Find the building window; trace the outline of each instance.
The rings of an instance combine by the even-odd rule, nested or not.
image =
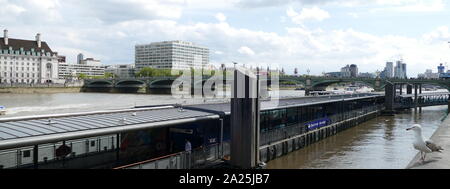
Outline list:
[[[30,150],[26,150],[24,151],[23,152],[23,157],[26,158],[31,157],[31,151]]]
[[[90,144],[91,147],[94,147],[95,145],[95,141],[91,141]]]

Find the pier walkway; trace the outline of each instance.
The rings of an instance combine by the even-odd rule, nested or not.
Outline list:
[[[450,169],[450,117],[447,117],[442,123],[432,136],[431,138],[436,144],[440,145],[444,149],[441,153],[437,152],[431,153],[426,156],[425,162],[422,163],[420,159],[420,154],[418,153],[409,164],[406,169]]]

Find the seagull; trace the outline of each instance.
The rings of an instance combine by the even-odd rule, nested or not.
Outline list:
[[[408,130],[406,131],[413,130],[415,133],[415,140],[413,143],[414,148],[420,151],[421,159],[423,163],[425,160],[426,153],[439,152],[443,153],[440,151],[444,149],[433,142],[434,141],[424,139],[424,138],[422,135],[422,127],[418,124],[414,124],[413,127],[405,129]]]

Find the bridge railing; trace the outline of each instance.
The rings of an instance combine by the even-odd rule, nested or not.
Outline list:
[[[415,97],[397,97],[394,102],[396,108],[410,108],[422,106],[446,105],[447,105],[449,100],[450,96],[449,94],[429,94],[431,95],[422,96],[418,96],[417,101],[417,105],[416,102]]]

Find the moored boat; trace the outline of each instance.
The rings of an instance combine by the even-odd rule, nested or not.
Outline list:
[[[0,115],[5,115],[6,113],[6,107],[4,106],[0,106]]]

